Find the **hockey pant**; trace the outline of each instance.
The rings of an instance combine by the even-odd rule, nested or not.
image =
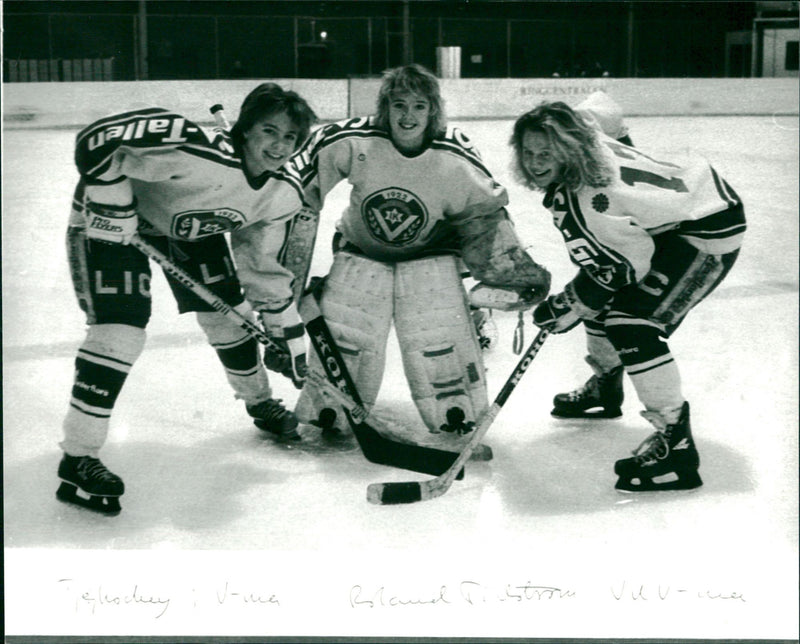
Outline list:
[[[601,316],[585,323],[589,355],[606,371],[622,362],[633,384],[640,401],[647,411],[680,410],[683,400],[679,370],[669,348],[667,340],[694,307],[716,288],[734,265],[739,250],[721,255],[705,254],[672,232],[655,237],[656,247],[649,272],[641,282],[619,290]],[[617,357],[615,362],[612,347]]]
[[[82,227],[70,226],[67,234],[68,256],[74,289],[89,326],[86,337],[78,352],[71,401],[64,423],[64,450],[73,455],[95,454],[106,439],[111,412],[129,371],[143,350],[145,339],[145,330],[151,315],[151,272],[148,258],[134,247],[88,240]],[[271,396],[265,369],[261,363],[256,341],[177,282],[167,276],[181,312],[195,312],[200,324],[222,363],[235,395],[249,403],[258,402]],[[180,244],[162,237],[147,237],[150,242],[228,302],[240,308],[245,306],[232,266],[224,238],[209,238],[203,242]]]
[[[393,264],[385,264],[340,250],[336,255],[322,295],[321,309],[342,354],[361,397],[368,408],[375,404],[385,368],[386,346],[393,316],[405,373],[415,405],[431,433],[447,432],[443,442],[466,435],[487,405],[486,385],[481,353],[469,312],[467,300],[455,258],[448,255]],[[299,397],[296,413],[302,422],[314,421],[322,408],[335,406],[308,383]],[[310,358],[310,369],[320,369],[318,358],[314,354]],[[441,443],[420,436],[407,438],[416,442]],[[341,414],[337,414],[337,423],[341,428]]]

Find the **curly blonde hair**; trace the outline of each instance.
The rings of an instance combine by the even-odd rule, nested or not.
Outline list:
[[[523,138],[526,132],[538,132],[544,134],[547,138],[555,158],[561,165],[561,182],[565,184],[570,191],[575,191],[583,186],[600,187],[608,185],[613,180],[613,168],[604,154],[599,140],[597,130],[564,102],[542,102],[538,106],[522,115],[515,122],[509,143],[513,149],[512,171],[517,181],[533,190],[541,190],[533,181],[523,163]]]
[[[425,133],[427,141],[446,132],[446,118],[438,80],[434,74],[424,67],[418,64],[410,64],[385,71],[377,99],[375,122],[378,127],[389,131],[389,105],[396,94],[415,93],[426,98],[430,104],[430,116]]]

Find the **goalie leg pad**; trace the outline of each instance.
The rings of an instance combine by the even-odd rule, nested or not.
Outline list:
[[[368,409],[375,403],[384,373],[386,346],[392,318],[393,302],[392,298],[394,270],[392,266],[340,250],[335,255],[330,273],[326,278],[320,304],[320,308],[364,404]],[[328,400],[308,382],[299,396],[296,412],[299,419],[307,423],[318,419],[321,410],[332,407],[337,413],[336,426],[343,430],[347,425],[340,406]],[[316,352],[312,351],[309,357],[309,368],[324,373]]]
[[[413,399],[429,431],[433,433],[445,432],[464,437],[471,432],[478,417],[488,406],[487,390],[480,347],[471,318],[466,293],[462,284],[455,258],[447,255],[398,263],[395,270],[395,325],[405,371]]]

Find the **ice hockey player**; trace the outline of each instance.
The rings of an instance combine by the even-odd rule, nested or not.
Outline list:
[[[384,374],[387,338],[393,322],[412,398],[434,441],[455,439],[454,450],[469,437],[468,432],[488,403],[483,361],[459,268],[461,259],[476,281],[525,293],[530,308],[548,293],[550,275],[525,252],[506,211],[507,191],[495,181],[470,140],[459,129],[447,126],[438,80],[426,68],[415,64],[387,70],[380,86],[375,115],[329,124],[317,130],[290,163],[302,178],[307,203],[320,210],[329,191],[346,178],[352,186],[348,205],[339,222],[334,259],[321,296],[321,309],[367,408],[375,403]],[[301,393],[295,412],[302,422],[319,422],[319,413],[332,405],[309,382]],[[330,417],[343,429],[342,413]],[[311,352],[309,369],[316,365],[316,356]]]
[[[271,82],[257,86],[243,101],[238,120],[230,132],[206,130],[181,115],[162,108],[140,109],[101,119],[79,132],[76,139],[75,162],[80,175],[68,228],[68,254],[74,288],[89,328],[77,353],[70,405],[63,424],[63,457],[58,468],[58,498],[110,514],[117,513],[124,483],[97,458],[107,438],[110,417],[127,376],[142,351],[151,310],[151,269],[147,256],[129,243],[138,234],[232,306],[246,314],[258,311],[267,333],[289,349],[293,359],[265,356],[267,364],[302,386],[305,366],[305,343],[292,292],[293,275],[276,259],[289,221],[302,207],[302,190],[295,178],[279,169],[308,135],[316,115],[302,97]],[[283,439],[297,438],[297,419],[273,394],[254,339],[166,273],[180,313],[193,312],[221,362],[230,385],[258,427]],[[223,234],[230,233],[231,248]]]
[[[584,385],[573,391],[556,394],[553,400],[552,416],[563,418],[583,418],[587,417],[616,418],[621,416],[621,406],[624,400],[623,377],[623,366],[613,350],[608,356],[608,343],[602,321],[587,319],[582,321],[586,333],[588,354],[586,360],[594,373]],[[592,125],[606,135],[628,146],[633,146],[628,127],[624,120],[622,109],[607,93],[601,90],[596,90],[575,106],[575,110],[588,124]]]
[[[645,409],[642,414],[657,430],[635,450],[632,457],[616,461],[617,489],[628,491],[688,489],[700,486],[699,457],[691,432],[689,404],[682,395],[679,370],[666,342],[691,309],[704,299],[727,275],[738,255],[746,226],[742,201],[707,161],[695,156],[676,158],[648,154],[603,135],[566,104],[546,101],[517,119],[510,139],[518,178],[525,186],[545,193],[544,206],[550,210],[578,272],[562,291],[550,296],[533,310],[534,324],[559,334],[586,322],[591,361],[598,373],[596,401],[606,415],[618,415],[620,401],[614,381],[625,368]],[[582,415],[586,401],[575,400],[574,415]]]

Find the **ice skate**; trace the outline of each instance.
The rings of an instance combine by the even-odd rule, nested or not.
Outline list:
[[[296,430],[298,423],[296,416],[282,405],[281,400],[271,398],[259,403],[246,406],[247,413],[253,418],[255,424],[258,428],[270,433],[284,441],[296,441],[301,440],[301,436]]]
[[[99,459],[88,456],[71,456],[65,453],[58,467],[58,476],[62,482],[55,495],[60,501],[73,504],[106,515],[117,515],[121,510],[119,498],[124,492],[124,485],[121,479],[107,469]]]
[[[660,414],[649,412],[642,413],[658,430],[649,437],[633,452],[635,456],[617,461],[614,469],[619,478],[615,486],[617,490],[634,492],[643,491],[682,490],[695,489],[703,484],[698,472],[699,458],[691,433],[688,402],[684,402],[678,421],[673,424],[666,424]]]
[[[551,415],[562,418],[616,418],[622,415],[621,406],[624,398],[623,385],[623,376],[624,370],[622,365],[603,373],[590,356],[586,360],[595,371],[594,375],[581,387],[571,392],[558,394],[554,397]]]

